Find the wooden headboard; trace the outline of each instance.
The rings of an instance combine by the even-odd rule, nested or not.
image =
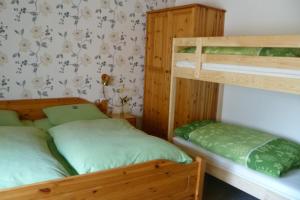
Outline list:
[[[16,111],[19,115],[20,119],[25,120],[32,120],[41,119],[46,117],[43,112],[42,109],[48,107],[62,105],[75,104],[90,103],[92,103],[84,99],[74,97],[71,98],[60,98],[40,99],[18,100],[12,100],[0,101],[0,109],[12,110]],[[101,110],[105,112],[104,108],[100,106],[97,107]]]

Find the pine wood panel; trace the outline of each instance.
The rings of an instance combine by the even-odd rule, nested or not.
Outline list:
[[[210,37],[202,38],[203,44],[203,46],[220,46],[235,47],[233,46],[239,47],[237,46],[244,47],[275,47],[290,48],[288,47],[295,48],[299,48],[300,46],[300,39],[299,35],[270,35],[268,36],[236,36],[214,37]]]
[[[143,130],[149,133],[155,133],[156,136],[163,137],[161,133],[166,131],[167,127],[165,125],[167,118],[166,112],[163,110],[165,109],[163,105],[168,105],[168,94],[169,86],[164,82],[169,82],[170,76],[170,70],[167,64],[165,56],[167,51],[167,35],[165,32],[165,27],[167,27],[168,21],[168,17],[167,13],[162,12],[154,15],[148,15],[147,37],[146,56],[145,85],[144,96],[144,105],[149,105],[144,107],[143,126]],[[162,105],[161,107],[151,105]],[[159,130],[155,127],[160,127],[160,130]]]
[[[176,90],[175,111],[174,128],[182,125],[196,120],[209,119],[215,119],[217,110],[218,90],[218,84],[206,82],[197,81],[189,79],[177,79]],[[188,32],[187,34],[177,34],[175,29],[172,33],[175,33],[174,38],[178,36],[182,37],[205,36],[210,36],[214,35],[218,36],[223,35],[224,12],[221,12],[217,10],[204,7],[197,7],[192,10],[190,15],[194,15],[194,23],[196,24],[188,23],[193,26],[192,33]],[[177,19],[173,22],[176,23]]]
[[[25,200],[35,199],[60,200],[64,200],[99,199],[104,200],[127,199],[134,200],[146,199],[184,200],[196,200],[201,199],[203,183],[204,169],[204,162],[198,157],[196,161],[190,164],[178,164],[173,162],[161,160],[153,161],[99,172],[76,176],[69,177],[62,179],[54,180],[16,188],[0,190],[0,200],[16,200],[20,199]]]
[[[198,7],[199,6],[203,8],[214,9],[220,11],[227,12],[223,9],[214,7],[202,4],[197,3],[194,3],[192,4],[183,5],[179,6],[171,7],[155,10],[149,11],[148,14],[155,13],[164,12],[176,10],[181,9],[194,7]]]
[[[209,7],[197,4],[183,6],[156,11],[152,11],[148,13],[147,22],[147,40],[145,73],[143,131],[167,139],[170,98],[170,89],[171,79],[170,75],[172,62],[172,42],[173,38],[178,37],[215,36],[219,36],[223,35],[224,17],[224,10]],[[216,115],[218,92],[218,84],[179,79],[176,86],[178,92],[176,96],[176,115],[175,122],[176,126],[189,122],[196,119],[214,119]],[[157,57],[161,58],[162,60],[157,61]],[[164,43],[161,40],[163,37]]]

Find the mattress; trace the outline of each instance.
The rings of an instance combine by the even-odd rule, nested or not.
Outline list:
[[[208,63],[203,63],[202,65],[202,69],[205,70],[220,72],[225,72],[234,73],[259,75],[275,77],[280,77],[289,78],[300,79],[300,70],[284,69],[275,68],[270,66],[266,67],[256,67],[248,65],[249,66],[243,65],[226,64]],[[188,68],[195,69],[197,65],[193,62],[189,61],[177,61],[175,64],[176,67],[184,68]]]
[[[209,163],[217,166],[221,168],[226,171],[245,179],[250,180],[255,180],[256,184],[268,189],[292,200],[300,200],[300,169],[290,171],[290,172],[279,178],[276,178],[268,176],[247,168],[241,165],[237,164],[232,161],[217,155],[206,150],[190,142],[179,137],[174,137],[173,142],[177,145],[186,147],[204,156]]]
[[[203,47],[203,54],[230,55],[256,56],[280,57],[289,57],[300,58],[300,48],[264,48],[242,47]],[[239,65],[228,64],[210,63],[203,63],[202,69],[207,70],[214,71],[229,72],[247,74],[252,74],[270,76],[282,77],[291,78],[295,78],[300,79],[300,74],[299,70],[285,69],[281,69],[270,66],[262,67],[258,67]],[[176,67],[185,68],[192,68],[192,69],[196,67],[196,63],[189,61],[184,60],[180,60],[175,63]],[[180,50],[179,49],[179,53],[195,53],[197,47],[187,47]]]
[[[187,68],[195,68],[196,66],[197,65],[193,62],[187,61],[178,61],[174,64],[178,67]]]

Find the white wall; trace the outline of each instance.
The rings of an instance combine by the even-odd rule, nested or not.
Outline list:
[[[243,88],[231,86],[225,86],[223,101],[222,120],[228,122],[236,123],[265,130],[294,139],[300,142],[300,96],[253,89]],[[192,3],[200,3],[217,7],[222,8],[226,10],[225,31],[225,35],[248,35],[277,34],[300,34],[300,11],[299,13],[300,4],[300,0],[176,0],[176,5]]]

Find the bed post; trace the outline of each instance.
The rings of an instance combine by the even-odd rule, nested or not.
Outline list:
[[[173,39],[172,53],[172,57],[171,74],[170,92],[169,111],[168,128],[168,139],[171,143],[172,142],[174,125],[175,112],[176,98],[176,83],[177,79],[175,75],[174,77],[174,61],[175,45],[176,41]]]
[[[196,41],[196,51],[195,53],[197,57],[196,62],[196,67],[194,73],[194,78],[199,79],[200,75],[200,72],[202,64],[202,51],[203,43],[201,38],[197,38]]]
[[[101,100],[96,100],[95,103],[98,108],[99,109],[101,109],[99,110],[106,114],[108,114],[108,100],[104,99],[106,100],[99,101]]]
[[[205,160],[199,157],[196,157],[196,162],[198,163],[197,180],[196,191],[195,196],[195,200],[202,200],[204,184],[205,172],[206,168],[205,170],[206,165],[205,164]]]
[[[169,112],[168,129],[168,139],[171,143],[172,142],[174,127],[175,110],[176,98],[176,80],[177,78],[172,76],[171,79],[170,99]]]

